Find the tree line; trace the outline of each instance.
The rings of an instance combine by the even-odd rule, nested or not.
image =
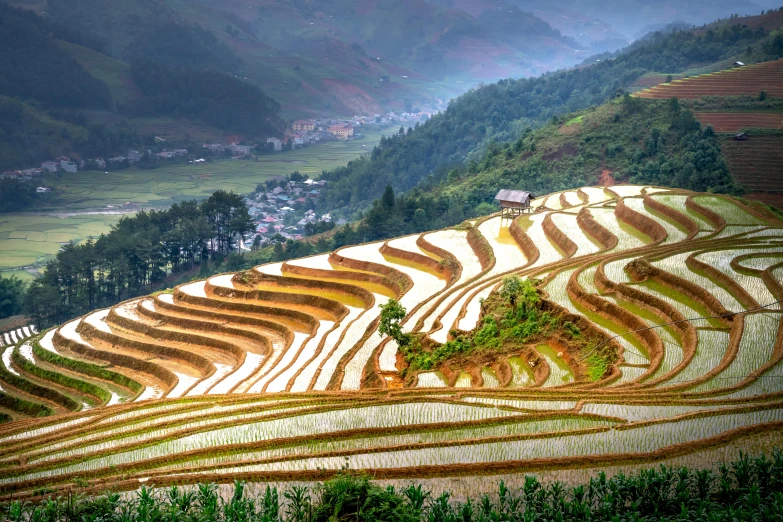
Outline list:
[[[212,260],[219,260],[238,250],[242,236],[255,229],[246,205],[240,195],[218,190],[210,197],[199,203],[192,201],[178,203],[166,210],[141,211],[132,217],[123,217],[109,233],[79,245],[67,244],[46,266],[42,275],[30,284],[24,299],[24,312],[34,324],[44,327],[61,323],[99,308],[105,308],[127,299],[149,293],[166,282],[167,278],[195,268]]]

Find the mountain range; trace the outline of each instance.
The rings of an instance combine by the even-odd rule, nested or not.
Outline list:
[[[649,29],[669,28],[672,23],[698,24],[732,13],[760,12],[771,0],[682,4],[672,2],[612,2],[557,0],[544,4],[521,0],[174,0],[11,0],[8,4],[24,10],[5,20],[10,30],[0,38],[0,62],[7,73],[0,79],[0,96],[16,97],[24,104],[0,100],[16,123],[3,128],[4,143],[0,150],[0,168],[28,166],[31,161],[55,154],[110,154],[148,135],[164,135],[173,141],[212,139],[233,135],[262,137],[282,133],[285,123],[296,118],[443,109],[451,99],[481,84],[508,78],[524,78],[581,64],[595,53],[616,51]],[[149,82],[151,66],[167,81]],[[230,97],[210,86],[225,85]],[[253,110],[244,111],[251,99]]]

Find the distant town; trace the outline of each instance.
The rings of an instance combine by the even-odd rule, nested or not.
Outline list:
[[[385,128],[394,125],[413,125],[424,122],[432,116],[430,112],[407,113],[398,114],[390,112],[386,114],[376,114],[372,116],[355,116],[350,119],[320,119],[298,120],[293,123],[282,138],[270,137],[260,142],[204,143],[201,148],[196,147],[184,148],[166,148],[167,139],[155,136],[156,146],[142,151],[131,149],[125,155],[107,158],[97,158],[81,159],[63,156],[42,162],[40,166],[21,170],[9,170],[0,174],[0,179],[17,179],[23,181],[30,181],[47,173],[76,173],[80,170],[119,170],[133,167],[146,168],[154,168],[172,160],[179,162],[186,161],[194,164],[206,162],[213,158],[252,158],[256,156],[311,146],[319,143],[338,140],[350,140],[362,137],[362,128],[377,127]],[[39,187],[37,192],[47,192],[51,190],[46,187]]]
[[[53,191],[42,182],[45,174],[74,174],[81,170],[107,172],[134,168],[151,169],[174,163],[201,164],[220,158],[250,159],[336,140],[351,140],[361,138],[363,129],[382,128],[398,125],[410,127],[429,119],[433,114],[426,112],[396,114],[390,113],[370,116],[355,116],[350,119],[306,119],[294,121],[283,138],[271,137],[262,142],[208,143],[187,148],[166,148],[166,139],[155,137],[155,146],[142,151],[131,149],[123,156],[81,159],[62,156],[42,162],[40,167],[2,172],[0,177],[29,182],[41,179],[41,184],[35,191],[44,196]],[[258,186],[256,191],[246,196],[246,202],[257,229],[251,236],[252,245],[245,245],[246,249],[255,248],[290,239],[298,239],[344,224],[343,220],[333,220],[331,214],[317,215],[315,211],[317,201],[326,185],[327,181],[310,179],[305,175],[294,173],[280,173],[279,178]],[[128,203],[125,210],[137,209],[136,205]]]

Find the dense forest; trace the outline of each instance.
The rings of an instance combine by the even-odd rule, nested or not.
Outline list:
[[[0,179],[0,213],[11,212],[17,212],[26,210],[35,204],[37,197],[36,187],[33,183],[20,181],[21,180],[13,179]]]
[[[140,212],[133,217],[125,217],[107,234],[79,245],[67,244],[47,266],[42,276],[32,282],[25,296],[24,311],[36,325],[43,327],[60,323],[98,308],[107,307],[132,297],[145,294],[163,283],[171,275],[194,269],[209,260],[222,258],[238,250],[238,242],[242,235],[254,230],[254,226],[242,197],[233,193],[219,191],[199,203],[194,201],[175,204],[169,210]]]
[[[31,167],[44,160],[57,156],[107,157],[123,154],[129,149],[151,144],[152,136],[142,136],[134,130],[134,118],[169,117],[198,120],[221,131],[263,137],[280,134],[284,125],[279,115],[280,105],[254,85],[232,75],[242,60],[208,31],[197,25],[175,23],[164,16],[132,24],[113,23],[111,18],[86,30],[83,24],[59,23],[69,18],[57,15],[64,6],[54,3],[45,17],[25,9],[18,9],[0,1],[0,103],[0,170]],[[117,8],[97,2],[93,7],[102,12]],[[124,33],[121,47],[110,35]],[[131,66],[116,60],[129,60]]]
[[[196,119],[223,130],[258,135],[280,135],[285,124],[278,116],[280,106],[276,101],[266,96],[258,87],[222,73],[210,71],[198,71],[191,69],[171,69],[147,59],[138,59],[132,65],[133,79],[144,95],[142,99],[122,110],[127,113],[140,116],[169,115]]]
[[[108,88],[105,83],[90,75],[81,65],[59,46],[56,39],[49,34],[50,26],[39,17],[28,11],[14,9],[4,3],[0,3],[0,84],[0,94],[38,102],[45,105],[73,108],[111,108],[112,99]]]
[[[25,285],[22,281],[15,277],[9,278],[0,278],[0,319],[5,318],[19,314],[22,310],[24,297]]]
[[[84,112],[55,108],[36,108],[17,99],[0,95],[0,170],[19,168],[29,168],[37,165],[40,161],[58,156],[76,154],[85,157],[107,157],[126,152],[130,148],[154,144],[154,137],[150,135],[140,135],[126,125],[118,124],[95,123],[90,121]]]
[[[432,173],[437,178],[472,159],[479,162],[491,142],[512,142],[519,138],[527,128],[535,128],[559,116],[605,102],[625,92],[639,77],[648,72],[678,73],[695,63],[713,63],[729,57],[740,57],[746,61],[776,59],[783,55],[779,35],[771,35],[760,28],[755,30],[736,25],[704,31],[681,31],[656,35],[635,44],[628,49],[591,65],[529,79],[505,80],[471,91],[451,102],[447,110],[422,125],[383,140],[370,156],[353,161],[348,166],[324,173],[323,178],[331,182],[321,202],[321,209],[342,209],[346,215],[367,207],[372,200],[380,196],[389,183],[397,192],[410,190]]]
[[[715,469],[696,470],[685,467],[662,467],[608,477],[604,472],[569,487],[558,481],[545,484],[533,475],[525,476],[522,487],[512,487],[501,481],[496,492],[458,501],[447,491],[437,495],[414,483],[397,488],[372,482],[368,475],[344,469],[330,480],[314,486],[293,485],[282,492],[270,485],[259,496],[247,495],[245,482],[236,481],[228,495],[221,495],[216,484],[199,484],[191,490],[176,487],[155,489],[144,487],[134,494],[107,493],[91,499],[78,496],[43,500],[37,504],[14,501],[0,506],[0,516],[13,521],[69,522],[75,520],[100,520],[106,522],[133,520],[182,522],[199,521],[230,522],[354,522],[434,522],[613,521],[774,521],[783,518],[783,452],[776,450],[770,455],[749,456],[741,453],[737,460],[718,464]]]

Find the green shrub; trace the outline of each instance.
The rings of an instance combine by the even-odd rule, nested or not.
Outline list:
[[[3,392],[0,392],[0,406],[4,407],[16,412],[32,416],[47,416],[52,414],[53,412],[50,408],[44,405],[27,401],[7,394]]]

